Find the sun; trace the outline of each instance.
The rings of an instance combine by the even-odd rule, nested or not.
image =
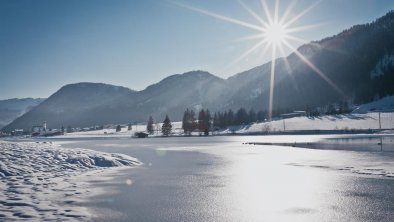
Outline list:
[[[319,4],[320,1],[317,1],[306,8],[298,14],[292,15],[291,11],[294,6],[296,1],[292,1],[282,15],[279,15],[279,0],[275,0],[273,10],[269,8],[266,0],[260,0],[263,11],[259,13],[253,10],[241,0],[238,0],[241,6],[256,20],[257,24],[243,21],[235,18],[222,15],[202,9],[178,3],[175,3],[182,7],[231,23],[256,31],[257,33],[240,39],[241,41],[254,40],[259,40],[259,41],[233,61],[232,64],[241,62],[254,51],[261,49],[261,54],[265,54],[271,48],[271,68],[270,73],[268,118],[271,119],[272,116],[275,80],[276,58],[283,55],[284,62],[287,69],[291,70],[290,65],[286,58],[285,52],[285,48],[289,49],[303,62],[308,66],[320,77],[324,80],[337,91],[343,95],[343,92],[317,67],[295,47],[293,46],[292,42],[297,42],[297,44],[307,44],[307,41],[293,35],[294,33],[309,29],[320,25],[316,24],[299,26],[293,26],[297,21],[309,11]]]
[[[284,43],[286,39],[286,35],[287,31],[285,26],[282,24],[278,22],[273,22],[272,24],[268,24],[268,25],[263,31],[263,38],[267,40],[270,43],[275,45],[279,45]]]

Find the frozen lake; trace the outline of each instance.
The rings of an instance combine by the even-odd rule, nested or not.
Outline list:
[[[129,138],[107,139],[80,139],[54,140],[63,146],[73,148],[79,147],[100,151],[126,154],[137,158],[145,164],[141,167],[118,171],[111,181],[91,181],[93,186],[102,188],[106,191],[104,195],[96,196],[90,199],[86,205],[96,216],[93,221],[394,221],[394,166],[393,137],[384,137],[384,149],[381,153],[378,138],[338,139],[331,138],[322,143],[330,144],[327,148],[342,148],[346,150],[330,150],[308,149],[279,146],[263,146],[242,144],[248,142],[293,142],[302,143],[319,141],[320,136],[219,136],[217,137],[192,137],[133,139]]]

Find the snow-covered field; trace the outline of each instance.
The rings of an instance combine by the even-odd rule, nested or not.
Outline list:
[[[244,127],[238,130],[237,129],[237,133],[245,133],[260,132],[268,129],[271,131],[283,131],[285,128],[287,131],[296,130],[348,130],[371,129],[379,129],[379,113],[371,112],[372,113],[360,114],[327,115],[318,117],[298,117],[290,118],[282,120],[277,120],[269,122],[253,124],[249,126]],[[389,112],[380,114],[381,128],[384,129],[394,129],[394,112]]]
[[[366,113],[372,110],[377,110],[394,111],[394,96],[388,96],[386,97],[385,97],[376,101],[371,102],[366,104],[361,105],[355,109],[352,113]]]
[[[142,164],[136,159],[127,155],[106,153],[82,149],[71,149],[65,148],[49,143],[17,142],[8,142],[0,141],[0,191],[0,221],[16,221],[29,219],[34,221],[51,220],[63,221],[72,220],[81,220],[91,216],[81,205],[85,196],[95,194],[87,182],[80,179],[84,177],[91,177],[95,178],[106,177],[109,167],[128,167]]]
[[[88,137],[90,138],[103,137],[107,138],[118,137],[132,137],[137,132],[146,132],[146,125],[140,125],[142,124],[138,125],[133,125],[132,130],[127,130],[127,127],[123,127],[120,132],[116,132],[116,128],[110,129],[106,129],[89,131],[81,132],[68,133],[64,135],[60,136],[56,136],[56,138],[84,138]],[[183,123],[179,122],[172,122],[172,130],[174,134],[178,135],[184,131],[181,128]],[[162,136],[161,131],[161,127],[162,123],[155,125],[154,124],[155,133],[151,136]],[[156,130],[156,128],[159,128],[159,131]]]
[[[286,131],[319,130],[358,130],[379,129],[379,113],[375,112],[371,112],[367,113],[356,113],[337,115],[328,115],[317,117],[297,117],[275,120],[268,122],[256,123],[244,126],[231,127],[227,129],[220,130],[215,134],[230,134],[233,132],[240,134],[256,133],[269,131],[270,132]],[[93,131],[69,133],[62,136],[57,136],[57,138],[73,138],[96,137],[104,137],[108,138],[115,137],[132,137],[136,131],[146,131],[146,125],[137,125],[130,131],[123,127],[121,132],[116,132],[115,129],[106,129]],[[380,114],[380,120],[382,129],[394,129],[394,112],[385,112]],[[183,135],[182,124],[181,122],[173,122],[173,135]],[[159,132],[155,132],[153,136],[162,136],[160,129]],[[393,134],[393,130],[386,130],[385,133]],[[161,123],[157,126],[161,129]],[[193,135],[199,135],[196,131]]]

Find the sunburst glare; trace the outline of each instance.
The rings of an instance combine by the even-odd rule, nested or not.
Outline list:
[[[299,19],[316,6],[319,2],[312,4],[301,12],[291,17],[291,11],[295,5],[295,1],[292,1],[281,17],[279,14],[279,0],[276,0],[273,10],[271,10],[265,0],[261,0],[262,14],[265,14],[265,19],[243,2],[239,0],[240,5],[259,23],[257,25],[237,19],[187,5],[176,3],[177,5],[209,16],[259,32],[241,39],[241,41],[246,41],[260,39],[259,41],[234,60],[231,64],[238,63],[257,50],[261,50],[265,54],[270,47],[271,51],[271,62],[269,98],[268,117],[272,118],[274,88],[275,78],[275,67],[276,57],[285,56],[285,47],[293,52],[308,66],[319,76],[338,92],[343,94],[341,90],[318,68],[306,57],[292,45],[292,41],[303,44],[307,43],[307,41],[293,35],[294,33],[317,27],[318,24],[299,26],[293,26]],[[284,58],[287,70],[291,70],[289,63],[285,57]]]
[[[267,26],[264,32],[264,38],[265,38],[272,44],[281,44],[285,40],[286,34],[286,30],[284,26],[282,24],[278,23],[274,22],[276,23],[269,24],[268,28]]]

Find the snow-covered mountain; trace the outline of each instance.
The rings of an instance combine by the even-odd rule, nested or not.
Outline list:
[[[15,99],[0,100],[0,128],[10,123],[18,117],[29,111],[34,107],[41,103],[41,102],[45,100],[40,98],[36,99],[30,98],[19,99],[13,98]]]
[[[243,108],[259,110],[268,109],[270,74],[271,62],[270,62],[225,79],[222,79],[204,71],[195,71],[170,76],[157,83],[152,85],[141,91],[134,91],[123,87],[94,83],[78,83],[65,86],[41,104],[7,126],[4,130],[11,130],[17,128],[29,129],[33,125],[40,124],[44,121],[48,121],[48,127],[58,128],[62,126],[80,126],[80,127],[110,123],[121,123],[146,121],[150,114],[158,121],[162,121],[164,115],[168,114],[172,120],[180,120],[185,108],[208,108],[212,111]],[[277,59],[275,70],[274,108],[276,112],[322,106],[347,100],[351,100],[357,104],[364,104],[376,99],[394,94],[394,68],[391,57],[394,53],[394,10],[384,16],[371,23],[355,26],[336,35],[322,40],[303,45],[296,50],[320,70],[319,75],[295,53],[291,53],[288,57]]]

